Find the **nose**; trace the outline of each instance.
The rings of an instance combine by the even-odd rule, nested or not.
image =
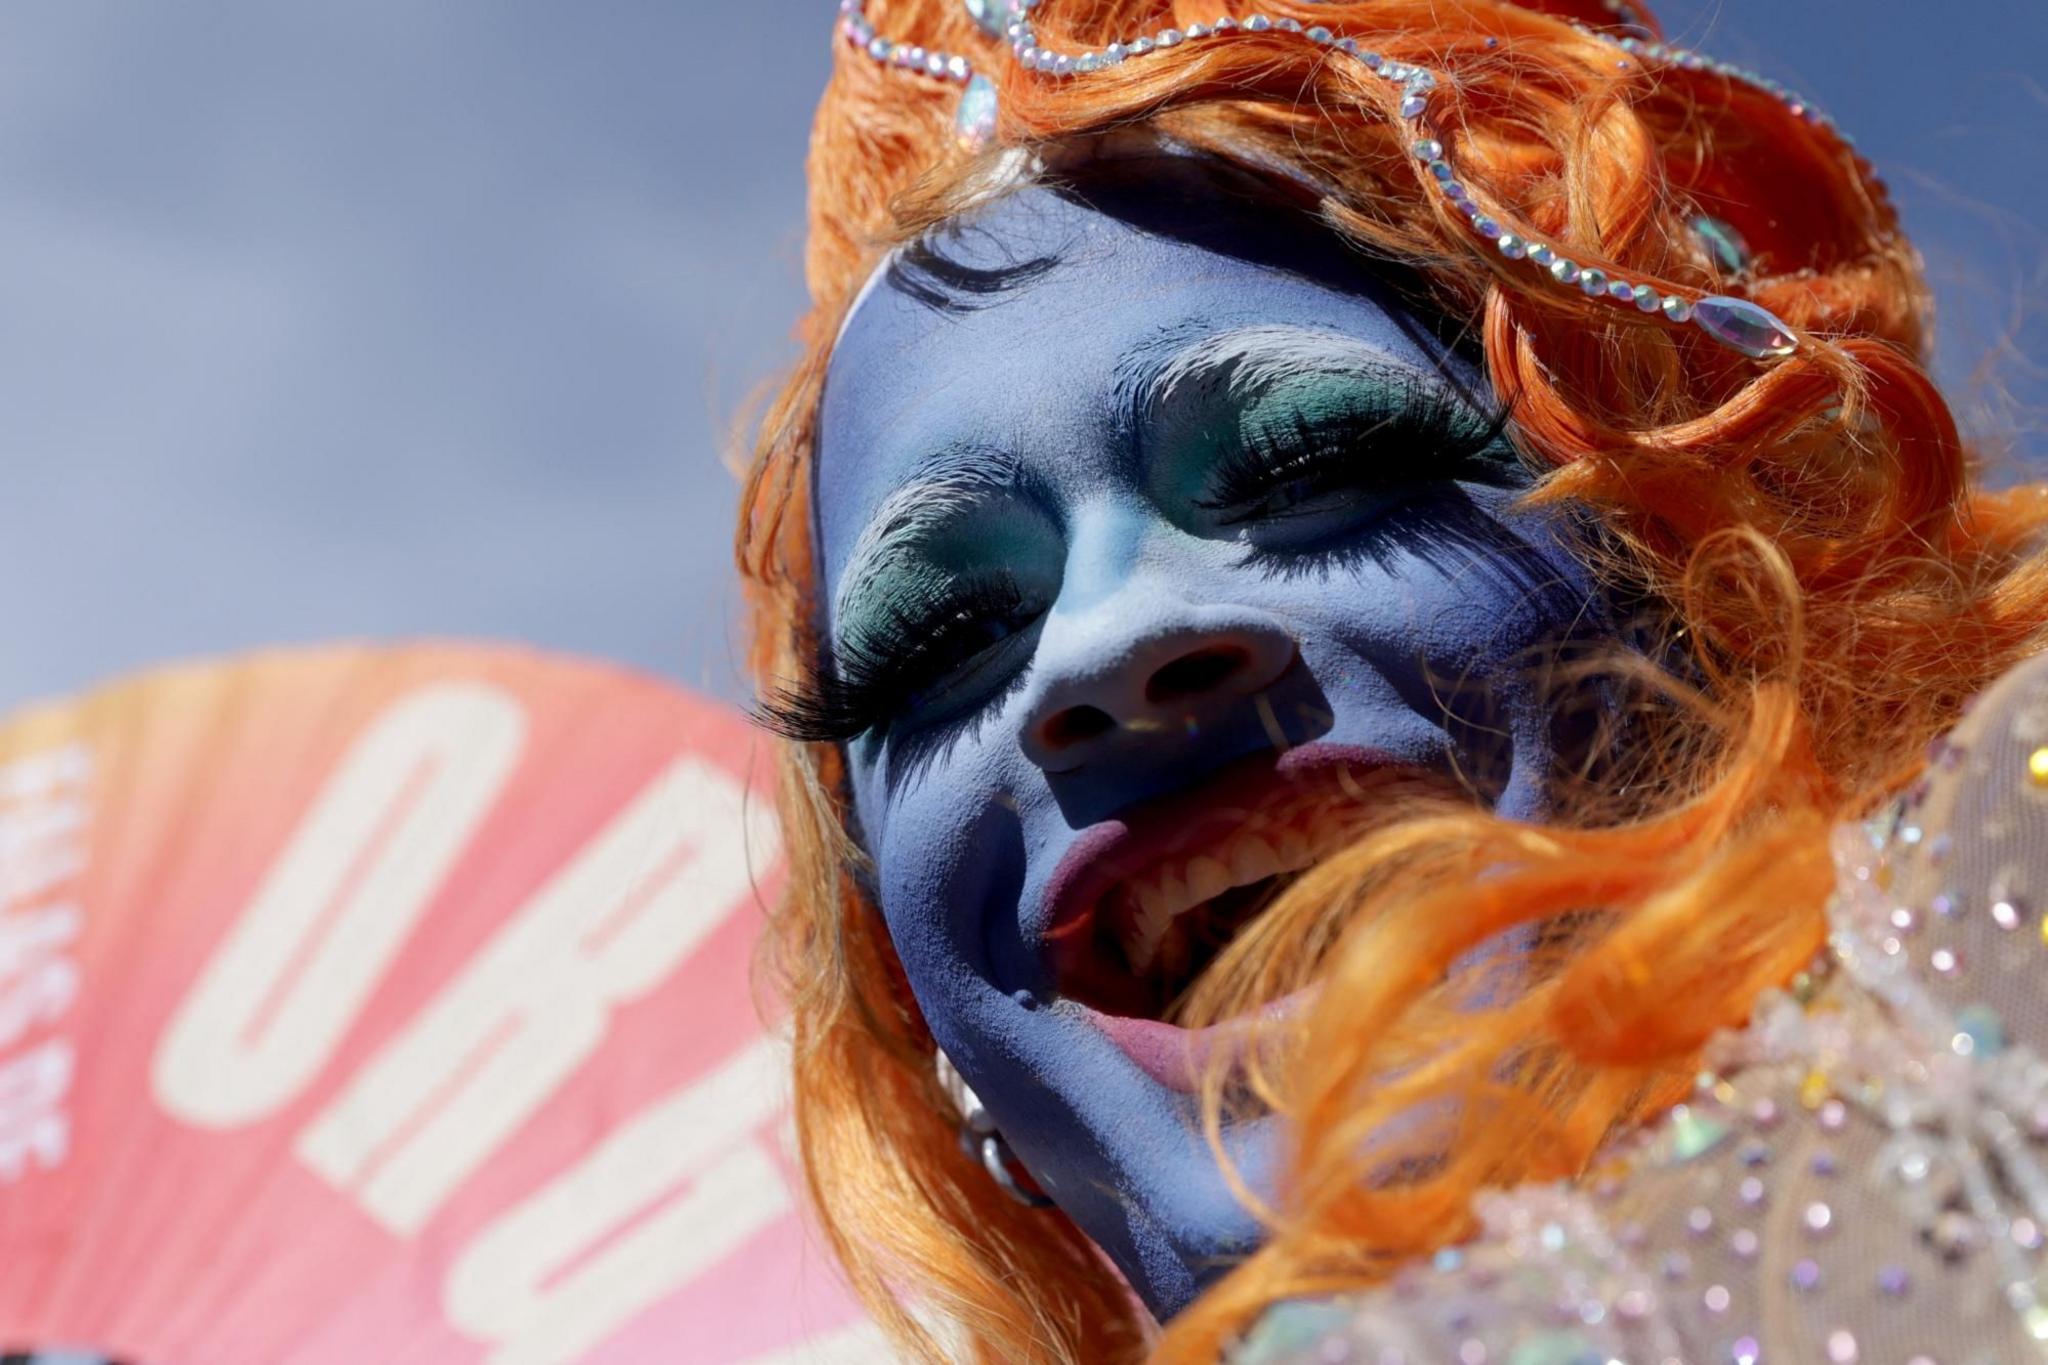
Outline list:
[[[1043,771],[1062,772],[1170,737],[1190,734],[1270,686],[1293,660],[1297,643],[1276,617],[1252,608],[1191,603],[1172,598],[1123,592],[1097,603],[1079,616],[1049,616],[1038,646],[1020,741],[1024,754]]]

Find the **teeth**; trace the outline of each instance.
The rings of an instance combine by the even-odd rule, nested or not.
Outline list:
[[[1149,967],[1174,918],[1173,910],[1159,887],[1149,887],[1139,893],[1138,908],[1131,933],[1124,938],[1126,953],[1133,967],[1142,972]]]
[[[1245,885],[1262,879],[1280,870],[1279,854],[1272,845],[1257,837],[1248,837],[1233,850],[1229,869],[1235,885]]]
[[[1300,870],[1315,860],[1316,844],[1310,836],[1315,822],[1307,820],[1310,830],[1293,823],[1264,827],[1264,837],[1246,832],[1226,840],[1219,854],[1197,855],[1180,869],[1170,865],[1158,869],[1151,881],[1129,885],[1127,907],[1115,929],[1132,969],[1141,973],[1153,970],[1175,920],[1184,913],[1233,887],[1248,885],[1284,871]]]
[[[1215,858],[1203,856],[1192,859],[1188,869],[1188,887],[1192,903],[1199,903],[1218,895],[1231,887],[1232,883],[1230,869]]]

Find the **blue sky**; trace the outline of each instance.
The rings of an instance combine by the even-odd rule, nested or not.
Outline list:
[[[735,493],[718,457],[740,400],[787,357],[786,332],[800,305],[801,161],[809,110],[826,68],[830,0],[544,5],[531,0],[274,4],[255,0],[16,0],[0,11],[0,462],[0,709],[153,662],[282,641],[442,635],[509,637],[630,662],[726,697],[743,694],[730,618],[729,522]],[[1943,297],[1942,364],[1982,426],[2035,426],[2048,392],[2048,203],[2040,147],[2048,128],[2048,10],[2031,1],[1956,9],[1912,0],[1674,0],[1661,7],[1673,35],[1775,72],[1832,110],[1891,180]],[[1986,351],[2003,351],[1990,383],[1975,376]]]

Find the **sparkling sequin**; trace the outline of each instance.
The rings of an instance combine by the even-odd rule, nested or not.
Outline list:
[[[1537,1334],[1519,1343],[1506,1358],[1507,1365],[1604,1365],[1604,1356],[1594,1352],[1587,1336],[1575,1331],[1551,1331]]]
[[[1986,1058],[1999,1054],[2005,1047],[2005,1030],[2000,1016],[1987,1005],[1971,1005],[1959,1010],[1956,1015],[1958,1030],[1952,1041],[1952,1050],[1959,1055]]]
[[[1731,1130],[1727,1124],[1697,1111],[1688,1106],[1679,1106],[1673,1112],[1671,1127],[1673,1136],[1673,1159],[1678,1162],[1691,1161],[1713,1150],[1726,1138]]]

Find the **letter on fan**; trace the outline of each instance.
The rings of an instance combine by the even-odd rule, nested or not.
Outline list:
[[[688,757],[677,760],[529,900],[455,980],[369,1062],[303,1133],[296,1148],[303,1162],[339,1188],[354,1192],[365,1210],[396,1234],[409,1236],[545,1102],[603,1040],[612,1010],[656,987],[749,894],[752,869],[769,865],[780,850],[772,815],[738,783],[711,764]]]
[[[520,704],[499,689],[471,683],[426,687],[393,705],[356,741],[167,1027],[154,1058],[153,1088],[166,1111],[202,1128],[226,1128],[261,1120],[296,1097],[328,1059],[505,785],[524,744],[526,719]]]

